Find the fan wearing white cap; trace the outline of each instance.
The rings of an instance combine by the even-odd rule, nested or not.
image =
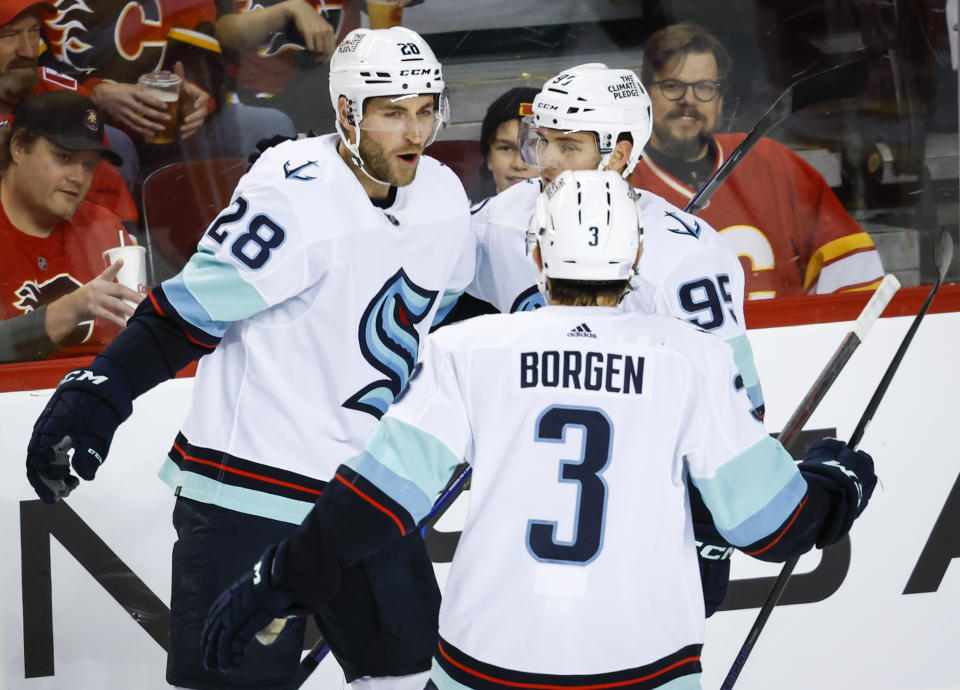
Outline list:
[[[133,412],[131,400],[201,357],[190,406],[159,474],[176,496],[174,518],[179,538],[173,552],[168,683],[187,688],[298,688],[306,621],[277,594],[279,586],[298,582],[296,568],[285,568],[283,553],[265,553],[264,548],[293,532],[321,494],[337,483],[337,467],[362,451],[377,422],[411,379],[428,331],[473,277],[475,254],[466,195],[453,170],[422,154],[442,122],[443,72],[428,45],[412,30],[355,30],[346,36],[332,57],[330,84],[340,132],[284,142],[265,150],[237,185],[230,202],[199,240],[198,249],[181,273],[155,287],[117,339],[82,373],[67,376],[38,424],[28,452],[28,477],[42,500],[55,503],[102,469],[116,427]],[[320,630],[353,688],[422,689],[435,645],[439,591],[422,538],[413,534],[384,553],[365,553],[344,566],[338,588],[316,606]],[[275,618],[271,643],[242,645]],[[230,605],[200,633],[212,605],[220,597]],[[396,561],[414,566],[410,577],[393,577]],[[262,626],[250,622],[269,613]],[[324,593],[311,592],[309,604]]]

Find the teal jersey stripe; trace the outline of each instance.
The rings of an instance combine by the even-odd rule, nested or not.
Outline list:
[[[432,666],[430,672],[430,679],[436,686],[438,690],[472,690],[466,686],[451,678],[443,669],[435,658],[432,661]]]
[[[207,251],[197,251],[179,274],[163,283],[164,292],[180,316],[193,325],[219,337],[223,334],[232,322],[242,320],[268,308],[268,304],[254,286],[246,281],[235,266],[221,261]]]
[[[444,488],[453,470],[462,461],[443,442],[431,434],[392,417],[386,416],[381,421],[367,442],[365,449],[378,463],[389,469],[400,478],[416,484],[426,496],[434,496]]]
[[[789,516],[806,493],[806,483],[793,460],[779,442],[767,436],[720,467],[713,478],[692,478],[714,518],[716,526],[729,542],[738,546],[746,545],[770,534]]]
[[[174,490],[180,489],[178,496],[248,514],[299,525],[315,504],[310,501],[299,501],[246,488],[231,486],[189,471],[182,471],[171,458],[167,457],[158,473],[159,477]]]
[[[464,291],[460,290],[461,291],[446,291],[441,299],[438,309],[433,321],[433,325],[435,326],[443,321],[455,305],[457,301]]]
[[[751,403],[755,409],[763,405],[763,393],[754,361],[752,347],[745,333],[726,340],[733,350],[735,362],[738,368]]]
[[[430,673],[430,679],[437,686],[438,690],[470,690],[470,688],[451,678],[443,669],[434,657]],[[700,673],[694,673],[677,678],[665,684],[657,686],[657,690],[701,690]]]
[[[430,498],[414,483],[398,475],[380,462],[368,452],[364,452],[345,463],[347,466],[355,470],[375,486],[402,506],[413,518],[414,522],[418,522],[428,514],[432,506]]]

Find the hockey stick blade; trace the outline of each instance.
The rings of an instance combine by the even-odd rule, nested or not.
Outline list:
[[[811,388],[802,400],[778,437],[785,448],[793,441],[833,383],[853,353],[859,346],[900,287],[899,281],[892,274],[886,276],[857,319],[852,329],[847,334]],[[729,690],[733,687],[770,615],[782,596],[791,575],[799,559],[795,558],[785,563],[761,608],[720,689]]]
[[[947,231],[941,231],[937,251],[937,267],[938,273],[935,282],[902,341],[896,353],[890,363],[852,435],[848,445],[855,448],[859,443],[887,390],[922,320],[930,307],[935,296],[943,282],[953,257],[953,241]]]
[[[440,496],[436,500],[430,512],[421,522],[419,527],[421,536],[425,536],[427,530],[436,524],[450,506],[465,488],[472,474],[471,465],[465,464]],[[329,652],[329,647],[322,635],[301,661],[299,670],[295,680],[295,687],[300,688]]]
[[[685,211],[694,214],[705,208],[712,196],[740,162],[760,139],[766,136],[777,126],[794,113],[813,104],[855,96],[862,92],[867,87],[868,67],[866,60],[862,58],[803,77],[786,88],[748,134],[686,206]]]

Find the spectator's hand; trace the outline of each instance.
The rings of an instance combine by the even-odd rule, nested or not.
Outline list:
[[[151,96],[142,88],[135,84],[104,82],[97,83],[91,94],[96,105],[107,114],[110,119],[125,129],[148,138],[162,131],[165,123],[169,119],[164,102]]]
[[[123,264],[123,260],[118,260],[90,282],[51,303],[47,308],[46,321],[47,332],[52,341],[57,344],[70,335],[79,323],[97,318],[103,318],[123,328],[126,324],[126,319],[133,314],[134,310],[126,301],[138,304],[144,296],[127,287],[113,281]]]
[[[182,62],[178,61],[174,66],[174,71],[182,79],[179,106],[182,117],[180,130],[181,138],[185,139],[195,133],[203,123],[207,115],[211,99],[210,94],[199,86],[186,78]]]
[[[306,50],[315,53],[323,60],[329,59],[336,46],[334,29],[316,10],[313,6],[303,0],[286,0],[284,4],[290,20],[292,20],[303,37]]]

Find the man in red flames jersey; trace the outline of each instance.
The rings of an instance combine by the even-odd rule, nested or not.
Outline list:
[[[700,215],[716,228],[739,256],[744,265],[747,299],[803,294],[817,294],[875,288],[884,274],[880,259],[871,237],[851,218],[819,173],[786,147],[770,139],[761,139],[714,195]],[[669,26],[654,33],[647,42],[641,79],[648,88],[653,106],[653,133],[644,155],[631,177],[634,186],[658,194],[682,209],[746,136],[742,133],[713,134],[723,103],[722,84],[730,69],[731,58],[718,39],[696,24],[686,22]]]

